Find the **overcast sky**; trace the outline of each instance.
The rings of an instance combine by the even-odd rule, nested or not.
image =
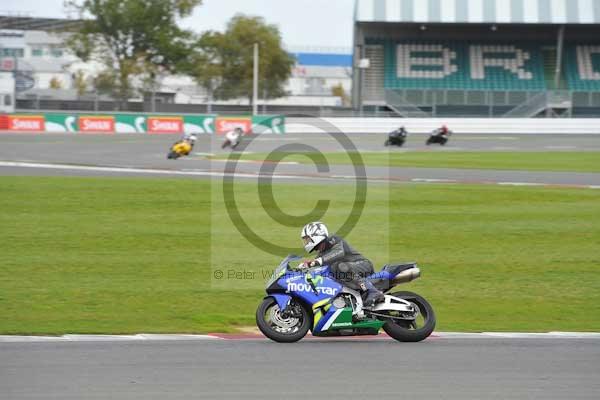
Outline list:
[[[288,46],[339,47],[351,48],[352,43],[352,27],[354,0],[204,0],[202,6],[197,8],[193,16],[183,21],[183,25],[199,32],[209,29],[216,30],[222,30],[230,18],[237,13],[262,16],[270,23],[278,25],[283,35],[284,42]],[[65,17],[65,12],[63,6],[63,0],[0,0],[0,14],[13,13],[24,13],[36,17]]]

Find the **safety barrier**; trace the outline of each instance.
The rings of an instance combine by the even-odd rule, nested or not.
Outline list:
[[[600,119],[585,118],[581,119],[511,118],[344,118],[287,118],[281,115],[244,116],[236,117],[212,115],[163,115],[141,114],[90,114],[45,113],[41,114],[20,114],[0,115],[0,132],[47,133],[52,132],[110,134],[142,133],[155,134],[181,134],[186,133],[209,134],[219,134],[240,126],[246,133],[318,133],[322,132],[369,133],[385,133],[404,125],[411,133],[427,133],[445,124],[455,133],[470,134],[600,134]]]
[[[189,115],[165,115],[124,113],[106,114],[47,113],[35,114],[24,113],[20,114],[10,114],[0,116],[0,130],[11,132],[44,133],[55,132],[76,133],[111,134],[142,133],[155,134],[181,134],[185,133],[208,134],[220,134],[238,127],[242,128],[246,133],[285,133],[285,117],[280,115],[264,115],[252,117],[248,116]]]
[[[287,118],[286,123],[286,133],[314,133],[328,131],[351,133],[382,133],[389,132],[401,126],[405,126],[410,133],[428,133],[444,124],[455,133],[468,134],[600,134],[600,119],[557,119],[535,118],[531,119],[515,118],[479,118],[475,119],[461,118],[448,118],[444,119],[438,118],[412,118],[408,119],[398,118],[325,118],[319,120],[308,118]]]

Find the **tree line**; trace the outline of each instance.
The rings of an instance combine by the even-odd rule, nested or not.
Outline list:
[[[208,90],[215,99],[252,98],[253,60],[253,45],[258,42],[260,50],[259,79],[262,97],[275,98],[284,95],[283,85],[289,77],[295,61],[284,49],[280,32],[277,26],[266,23],[263,18],[240,15],[234,16],[228,23],[224,32],[208,31],[201,34],[179,27],[179,20],[191,15],[196,7],[201,6],[202,0],[67,0],[65,4],[68,10],[76,12],[83,22],[67,37],[67,47],[82,61],[94,61],[102,65],[101,71],[93,78],[93,85],[98,92],[108,94],[122,102],[138,94],[157,90],[158,78],[167,74],[178,74],[191,76],[197,84]],[[82,83],[79,75],[78,86]]]

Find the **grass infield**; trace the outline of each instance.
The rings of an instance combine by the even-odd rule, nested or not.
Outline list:
[[[600,152],[479,152],[417,151],[405,152],[393,150],[389,152],[361,152],[365,165],[372,166],[435,168],[478,169],[576,172],[600,172]],[[301,154],[290,154],[274,152],[270,154],[262,153],[249,154],[243,155],[241,159],[250,160],[269,161],[278,160],[285,154],[284,161],[312,164],[312,160]],[[323,153],[329,164],[351,164],[350,158],[344,153]]]
[[[22,177],[0,177],[0,334],[126,333],[147,332],[179,333],[229,331],[254,323],[254,312],[263,295],[264,271],[277,265],[279,258],[256,249],[241,237],[229,219],[223,204],[221,183],[216,181],[169,179]],[[401,288],[418,292],[430,300],[438,315],[438,331],[600,331],[600,190],[464,185],[405,185],[370,185],[364,212],[348,240],[379,266],[388,261],[419,261],[424,277]],[[330,198],[333,204],[323,219],[335,230],[344,220],[353,200],[353,185],[322,185],[278,184],[273,196],[283,211],[298,216],[312,209],[317,198]],[[282,227],[266,216],[256,194],[256,184],[236,183],[236,201],[247,222],[270,241],[300,249],[299,226]],[[217,269],[225,274],[223,279],[214,279]]]

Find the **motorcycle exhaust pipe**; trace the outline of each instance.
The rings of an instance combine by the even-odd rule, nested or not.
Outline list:
[[[414,267],[407,270],[403,271],[395,277],[393,278],[392,282],[395,284],[399,284],[409,282],[414,280],[420,277],[421,273],[419,268],[418,267]]]

